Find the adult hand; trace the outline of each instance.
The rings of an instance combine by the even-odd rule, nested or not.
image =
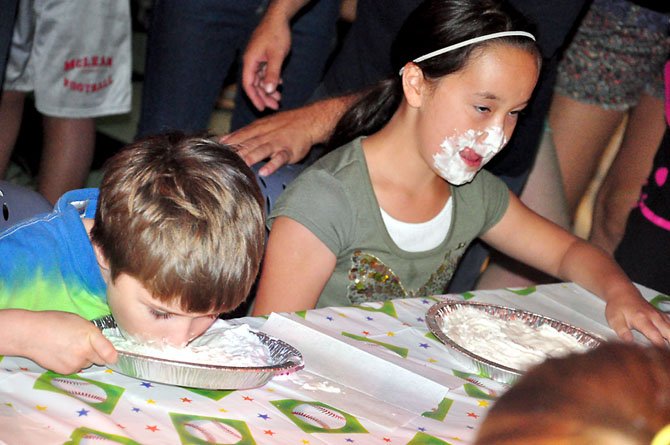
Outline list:
[[[608,300],[606,305],[605,314],[609,325],[617,334],[622,339],[626,341],[632,341],[633,337],[631,329],[635,329],[644,335],[654,344],[658,346],[666,346],[670,340],[670,317],[666,314],[661,312],[655,308],[640,296],[635,296],[631,297],[630,294],[620,296]]]
[[[242,58],[243,62],[242,73],[242,86],[247,95],[257,109],[263,111],[266,107],[274,110],[278,110],[281,94],[277,89],[281,82],[281,70],[283,62],[291,48],[291,38],[290,19],[284,15],[268,10],[250,38]]]
[[[267,176],[273,173],[280,167],[288,163],[295,163],[301,160],[306,156],[313,145],[325,142],[330,135],[340,117],[357,96],[352,95],[318,101],[306,106],[292,110],[281,112],[259,119],[244,127],[220,138],[220,142],[231,145],[236,145],[238,152],[249,166],[268,158],[269,162],[258,171],[261,176]]]
[[[13,324],[19,327],[15,339],[18,351],[15,355],[21,355],[34,361],[41,366],[61,374],[68,374],[76,372],[93,364],[101,365],[117,362],[117,352],[112,344],[94,324],[76,314],[57,311],[21,311],[22,322]],[[50,333],[47,335],[36,335],[35,327],[39,327],[41,331]]]

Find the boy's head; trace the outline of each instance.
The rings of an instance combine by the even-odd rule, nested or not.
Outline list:
[[[587,444],[648,445],[657,434],[667,426],[670,418],[670,351],[666,348],[613,341],[583,353],[575,353],[559,358],[551,358],[535,366],[497,400],[478,429],[475,445],[583,445]]]
[[[157,319],[163,317],[161,309],[172,308],[171,313],[212,315],[233,310],[245,299],[257,274],[265,239],[263,199],[254,174],[232,149],[207,138],[168,134],[140,140],[126,147],[107,162],[100,192],[91,239],[102,257],[109,277],[108,296],[111,309],[115,316],[116,299],[115,290],[127,294],[123,285],[128,279],[143,290],[159,308],[146,307]],[[125,327],[121,319],[117,319],[121,327]]]

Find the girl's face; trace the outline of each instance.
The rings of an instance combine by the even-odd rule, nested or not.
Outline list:
[[[114,282],[108,281],[107,294],[108,303],[115,320],[122,331],[140,341],[152,341],[181,347],[205,332],[214,323],[218,313],[188,313],[173,305],[164,303],[155,298],[151,294],[138,280],[127,274],[121,273]]]
[[[473,53],[469,63],[461,70],[438,80],[430,87],[424,89],[422,104],[420,108],[419,131],[425,159],[437,174],[453,185],[460,185],[471,181],[479,170],[496,154],[503,148],[511,136],[516,125],[520,111],[527,105],[538,78],[539,69],[536,57],[525,50],[504,44],[493,44]]]

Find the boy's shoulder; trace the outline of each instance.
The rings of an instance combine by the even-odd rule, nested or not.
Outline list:
[[[98,189],[90,188],[69,191],[58,200],[52,212],[39,214],[19,222],[0,233],[0,245],[6,249],[19,240],[32,240],[28,245],[38,249],[45,243],[64,238],[70,240],[70,232],[79,232],[83,227],[82,218],[94,218],[97,205]]]
[[[52,212],[39,215],[19,223],[0,234],[0,308],[15,307],[28,307],[34,310],[62,310],[78,313],[86,318],[94,318],[104,310],[106,305],[104,298],[106,287],[84,220],[95,213],[97,201],[97,189],[70,191],[60,199]],[[94,302],[90,306],[83,300]]]
[[[70,205],[77,210],[82,218],[94,218],[97,207],[99,192],[98,188],[83,188],[69,191],[62,195],[56,204],[53,212],[65,212]]]

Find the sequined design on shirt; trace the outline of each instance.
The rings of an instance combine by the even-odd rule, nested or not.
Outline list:
[[[410,298],[423,297],[438,294],[443,294],[453,275],[465,247],[465,243],[460,243],[456,250],[447,252],[442,263],[430,277],[426,283],[419,288],[407,290],[398,276],[376,256],[357,250],[352,254],[352,266],[348,274],[349,281],[347,296],[353,305],[371,301],[380,301],[401,298]]]

